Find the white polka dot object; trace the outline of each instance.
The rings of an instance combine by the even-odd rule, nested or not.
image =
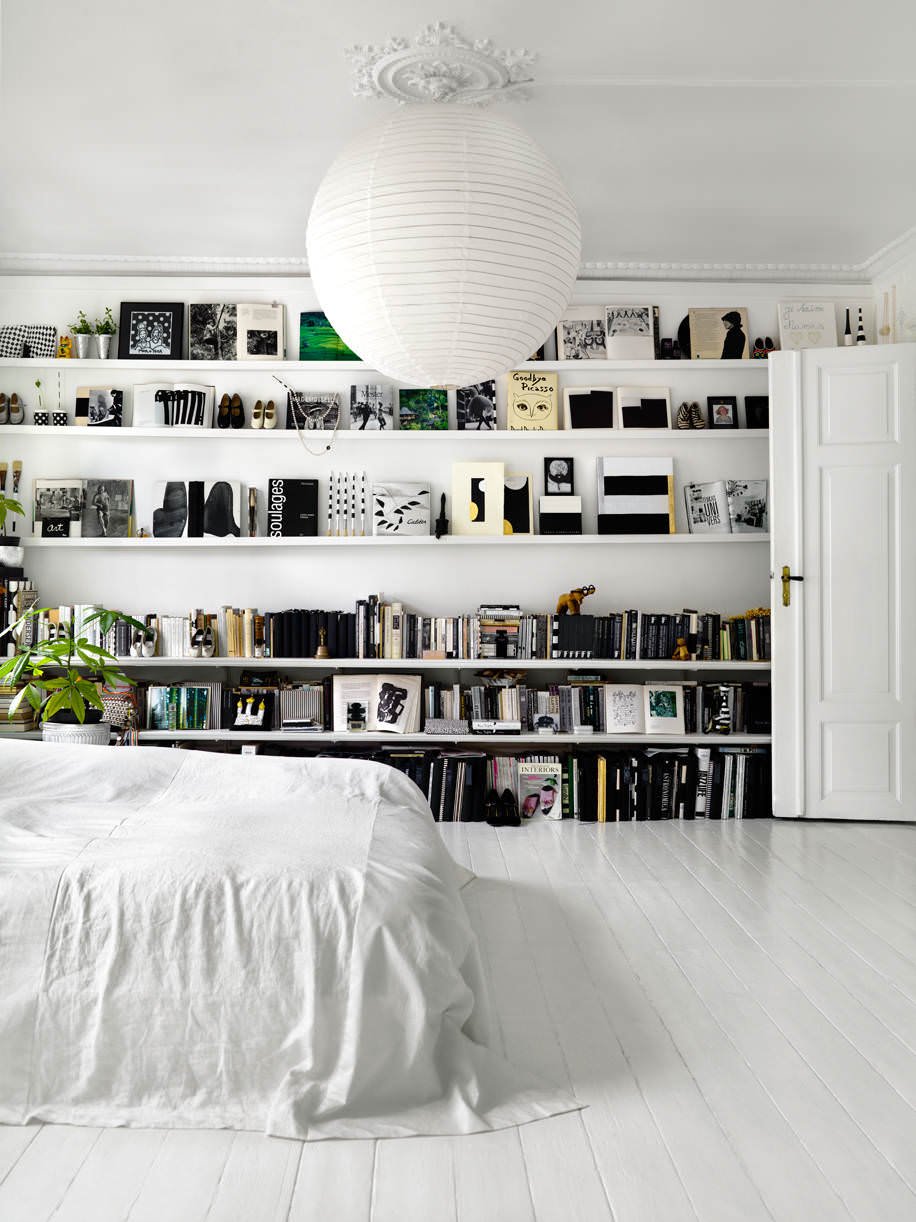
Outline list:
[[[352,142],[335,160],[318,189],[308,223],[307,246],[310,271],[321,307],[341,337],[366,363],[383,373],[416,386],[468,385],[500,375],[531,356],[549,334],[569,302],[580,262],[581,234],[577,211],[557,172],[536,143],[515,122],[464,106],[410,105]]]

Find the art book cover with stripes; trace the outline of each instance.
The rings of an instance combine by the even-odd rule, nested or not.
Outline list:
[[[598,459],[598,534],[674,534],[675,529],[673,458],[669,457],[628,457],[606,456]]]

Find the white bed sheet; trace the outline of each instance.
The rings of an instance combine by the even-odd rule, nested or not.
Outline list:
[[[579,1107],[575,1100],[505,1061],[493,1048],[479,953],[459,891],[461,879],[415,786],[395,770],[362,761],[223,756],[180,750],[95,748],[0,742],[0,1121],[245,1129],[304,1139],[467,1133],[521,1123]]]

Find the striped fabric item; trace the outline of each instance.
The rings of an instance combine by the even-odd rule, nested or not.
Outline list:
[[[673,459],[660,457],[600,457],[598,461],[598,534],[675,534]]]

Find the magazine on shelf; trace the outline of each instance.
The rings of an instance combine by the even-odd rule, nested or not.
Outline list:
[[[562,765],[558,757],[543,758],[520,758],[517,762],[517,795],[520,814],[525,818],[539,813],[548,819],[562,819]]]
[[[689,532],[694,534],[717,533],[731,533],[732,529],[730,514],[730,506],[726,481],[720,480],[701,483],[685,484],[684,491],[686,511]]]
[[[335,733],[386,732],[397,734],[418,733],[420,729],[421,691],[422,682],[419,675],[400,675],[371,674],[367,675],[333,675],[333,725]]]

